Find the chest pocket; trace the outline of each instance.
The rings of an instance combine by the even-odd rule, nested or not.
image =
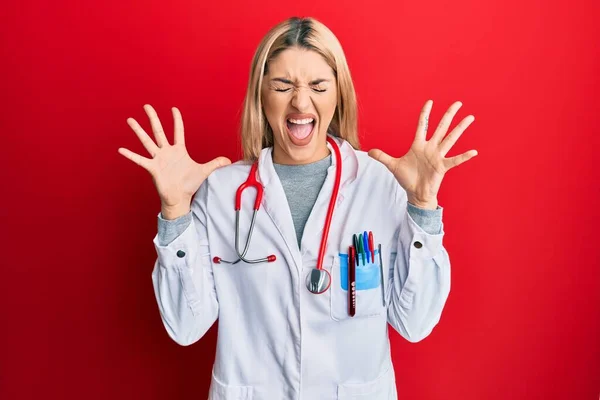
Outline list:
[[[352,317],[349,313],[349,307],[351,300],[349,289],[348,275],[349,269],[347,253],[341,253],[335,257],[331,272],[332,277],[331,290],[331,317],[335,320],[344,320],[350,318],[371,317],[382,315],[386,310],[384,303],[382,287],[382,277],[378,250],[375,250],[375,261],[367,260],[359,260],[359,264],[355,268],[355,297],[356,301],[355,306],[355,315]],[[386,297],[389,293],[385,293]]]

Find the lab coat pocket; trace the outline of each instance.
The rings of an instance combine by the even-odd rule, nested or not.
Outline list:
[[[348,254],[341,253],[335,258],[331,273],[332,274],[331,295],[331,315],[334,320],[344,320],[350,318],[376,316],[380,316],[385,309],[383,302],[381,282],[381,274],[379,260],[379,253],[377,249],[375,252],[375,261],[371,262],[370,260],[360,261],[355,270],[355,288],[356,296],[355,313],[354,317],[349,316],[349,307],[350,301],[348,289]]]
[[[363,383],[351,383],[339,384],[337,390],[337,400],[352,400],[391,399],[396,399],[397,395],[395,387],[395,374],[392,366],[390,365],[383,374],[382,374],[377,378],[375,380]]]
[[[227,385],[217,379],[213,370],[208,400],[252,400],[253,396],[253,386],[239,386]]]

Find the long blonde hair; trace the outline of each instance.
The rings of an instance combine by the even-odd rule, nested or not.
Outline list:
[[[268,63],[284,50],[291,47],[297,47],[315,51],[321,55],[332,69],[337,82],[338,99],[336,109],[328,129],[328,133],[346,140],[356,149],[360,149],[357,128],[357,105],[356,96],[348,65],[340,43],[333,33],[324,24],[311,17],[303,18],[293,17],[278,24],[267,33],[260,43],[255,53],[252,61],[241,121],[241,133],[243,156],[244,160],[254,161],[258,158],[262,148],[273,146],[273,133],[262,108],[261,89],[263,77],[268,72]]]

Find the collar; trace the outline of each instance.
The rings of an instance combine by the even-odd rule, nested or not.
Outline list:
[[[342,166],[341,187],[351,183],[355,180],[358,174],[358,169],[359,165],[357,156],[354,148],[344,139],[328,134],[339,146],[342,160]],[[272,154],[273,150],[273,146],[262,149],[259,157],[258,170],[258,179],[264,187],[268,186],[277,176],[273,163]],[[331,144],[327,141],[327,145],[331,153],[332,159],[332,163],[328,170],[328,174],[337,165],[337,158]]]

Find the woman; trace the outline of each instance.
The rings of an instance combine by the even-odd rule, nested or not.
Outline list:
[[[451,105],[430,141],[425,140],[431,100],[423,106],[414,143],[406,155],[395,159],[376,149],[366,153],[359,150],[354,89],[342,48],[333,34],[317,20],[292,18],[274,27],[262,40],[253,60],[242,120],[243,160],[233,164],[223,156],[201,165],[192,160],[185,149],[183,123],[178,109],[172,109],[175,122],[174,145],[169,144],[153,107],[145,105],[157,144],[131,118],[127,121],[151,155],[150,160],[120,147],[119,152],[151,173],[162,201],[154,243],[158,256],[151,276],[162,320],[171,339],[184,346],[198,341],[218,318],[219,323],[216,360],[212,372],[209,399],[346,399],[362,396],[367,399],[396,399],[395,377],[391,361],[387,327],[388,323],[411,343],[426,337],[438,322],[450,290],[450,261],[441,241],[444,234],[437,194],[445,172],[476,155],[474,150],[446,160],[445,155],[474,118],[468,115],[447,137],[443,138],[461,102]],[[245,180],[257,178],[264,193],[257,212],[253,212],[257,190],[243,191],[238,221],[233,207],[237,189]]]

